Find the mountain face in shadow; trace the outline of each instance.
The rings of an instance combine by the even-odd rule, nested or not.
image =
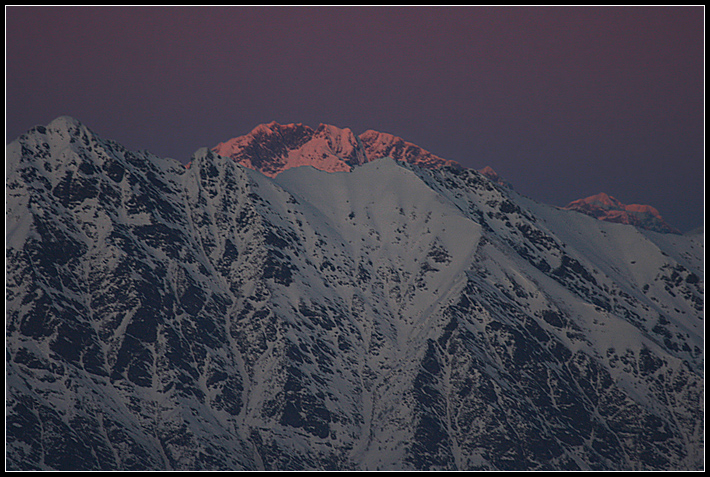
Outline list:
[[[64,117],[30,131],[6,147],[6,467],[11,470],[693,470],[704,468],[704,410],[703,237],[659,233],[606,222],[530,200],[476,172],[447,164],[421,168],[415,161],[367,156],[369,142],[341,130],[267,127],[233,148],[251,167],[206,148],[195,152],[189,167],[103,139],[75,119]],[[281,166],[314,160],[316,148],[341,170]],[[387,149],[408,155],[406,146]]]

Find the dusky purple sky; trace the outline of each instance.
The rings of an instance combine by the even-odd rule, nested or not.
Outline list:
[[[36,124],[45,124],[62,115],[73,116],[104,137],[186,163],[199,147],[210,147],[272,120],[282,123],[331,124],[361,133],[368,128],[395,134],[438,155],[477,169],[490,165],[522,193],[538,201],[558,206],[603,191],[626,203],[653,204],[670,224],[685,231],[704,224],[704,7],[674,7],[6,7],[6,144]]]

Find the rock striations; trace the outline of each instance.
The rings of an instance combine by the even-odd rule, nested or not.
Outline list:
[[[346,130],[268,125],[216,148],[222,154],[249,162],[254,171],[207,148],[196,152],[188,169],[179,162],[129,150],[65,116],[44,127],[37,127],[6,146],[6,466],[7,470],[685,470],[704,468],[703,237],[663,234],[594,219],[529,200],[473,171],[450,166],[428,168],[389,158],[374,160],[361,152],[375,146],[386,155],[413,149],[386,139],[358,138]],[[334,173],[290,164],[325,162]]]

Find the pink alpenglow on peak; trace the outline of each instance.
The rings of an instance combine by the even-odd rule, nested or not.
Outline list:
[[[367,156],[370,161],[385,157],[390,157],[396,160],[405,162],[416,165],[423,168],[434,169],[445,166],[453,167],[459,169],[462,167],[455,161],[444,159],[431,153],[412,143],[406,141],[401,138],[388,133],[384,133],[372,130],[368,130],[359,136],[365,148]]]
[[[640,228],[663,233],[668,233],[681,234],[678,230],[666,223],[656,208],[649,205],[633,204],[628,205],[622,203],[613,197],[603,192],[592,196],[570,202],[564,209],[577,211],[604,221],[633,225]]]
[[[512,185],[507,181],[500,176],[496,171],[489,166],[487,166],[477,171],[486,177],[491,181],[500,185],[508,188],[513,189]]]
[[[623,204],[615,198],[601,191],[600,193],[583,199],[579,199],[570,203],[568,207],[575,204],[578,205],[584,205],[591,206],[599,208],[607,208],[605,209],[613,208],[624,209],[624,204]]]
[[[246,167],[258,170],[267,176],[274,177],[283,171],[294,167],[309,166],[329,172],[351,171],[353,167],[384,157],[388,157],[426,168],[436,168],[444,166],[462,168],[459,164],[453,161],[443,159],[415,145],[393,135],[370,130],[358,137],[349,129],[323,124],[314,129],[300,123],[283,125],[273,122],[257,126],[249,133],[218,144],[212,150],[221,155],[232,159]]]
[[[287,169],[307,165],[330,172],[349,171],[353,165],[359,165],[367,160],[357,137],[348,129],[341,129],[334,126],[321,125],[315,130],[301,123],[282,125],[272,121],[271,123],[259,125],[246,135],[234,138],[219,144],[213,148],[214,152],[232,159],[246,167],[258,170],[268,176],[273,177]]]

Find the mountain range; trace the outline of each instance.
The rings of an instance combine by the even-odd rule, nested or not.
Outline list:
[[[333,126],[261,125],[249,134],[194,153],[189,165],[126,148],[66,116],[36,127],[6,146],[6,469],[11,470],[700,470],[704,468],[704,236],[661,233],[535,202],[485,174],[447,161],[391,135],[371,131],[359,136]]]
[[[442,167],[463,168],[457,161],[444,159],[418,146],[392,134],[369,130],[358,136],[349,129],[323,124],[314,129],[302,124],[281,124],[275,122],[259,125],[246,135],[235,137],[212,148],[214,152],[229,158],[246,167],[257,170],[270,177],[274,177],[285,170],[296,167],[309,166],[328,172],[348,171],[367,162],[387,157],[431,170]],[[627,205],[604,193],[573,201],[563,208],[577,211],[604,221],[627,224],[664,233],[681,233],[663,219],[657,209],[651,206],[635,204]],[[511,184],[489,166],[485,166],[479,172],[494,182],[512,189]]]

